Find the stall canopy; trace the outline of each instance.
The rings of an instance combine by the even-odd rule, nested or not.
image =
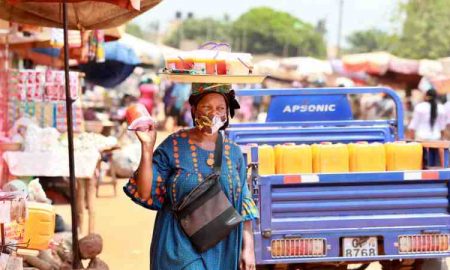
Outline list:
[[[323,75],[330,75],[333,71],[330,62],[326,60],[322,60],[310,57],[294,57],[290,58],[285,58],[278,60],[264,60],[259,62],[255,64],[255,71],[262,74],[269,75],[274,78],[293,81],[300,81],[310,76]]]
[[[349,72],[364,72],[372,74],[382,75],[388,71],[390,59],[391,59],[391,54],[384,52],[375,52],[373,53],[368,53],[347,55],[343,56],[342,59],[345,70]]]
[[[160,0],[112,0],[94,1],[72,0],[67,2],[67,16],[68,28],[80,30],[89,29],[105,29],[115,27],[126,22],[150,9],[160,2]],[[48,0],[44,1],[28,0],[0,0],[0,18],[10,21],[33,25],[63,28],[63,19],[61,6],[62,0]]]
[[[347,71],[344,67],[344,65],[341,59],[334,59],[330,61],[334,73],[340,76],[345,77],[352,79],[352,80],[360,83],[363,84],[367,82],[369,78],[368,74],[362,71],[353,72],[351,71]]]

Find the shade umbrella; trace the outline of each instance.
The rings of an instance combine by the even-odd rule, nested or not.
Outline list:
[[[105,0],[101,1],[65,0],[45,0],[45,2],[37,0],[0,0],[0,19],[21,23],[31,24],[52,27],[64,28],[64,59],[65,81],[66,102],[68,137],[69,167],[70,177],[71,205],[73,254],[73,269],[79,269],[81,264],[80,260],[78,244],[77,215],[75,197],[75,173],[73,135],[72,102],[70,92],[69,63],[68,29],[86,30],[91,29],[102,29],[116,27],[157,5],[162,0]]]
[[[86,1],[82,0],[67,0],[67,23],[69,29],[83,30],[88,29],[104,29],[118,26],[150,9],[162,0],[105,0],[101,1],[95,0]],[[63,28],[63,9],[61,5],[62,0],[0,0],[0,18],[10,21],[27,24]]]

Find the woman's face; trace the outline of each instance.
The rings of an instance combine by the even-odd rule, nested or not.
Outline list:
[[[215,93],[211,93],[203,97],[195,107],[193,110],[195,119],[196,126],[199,130],[208,135],[211,135],[217,132],[225,123],[227,119],[227,105],[223,96]]]
[[[221,94],[212,93],[203,97],[199,102],[196,107],[195,114],[199,113],[203,115],[212,116],[219,116],[221,117],[226,116],[227,112],[227,106],[224,98]]]

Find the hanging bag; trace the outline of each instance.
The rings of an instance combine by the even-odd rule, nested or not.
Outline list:
[[[213,173],[209,175],[200,183],[177,204],[174,206],[173,211],[183,230],[197,251],[203,252],[214,246],[224,238],[244,220],[230,202],[223,191],[219,180],[221,172],[222,154],[222,148],[223,142],[222,135],[219,131],[215,149],[215,156]]]

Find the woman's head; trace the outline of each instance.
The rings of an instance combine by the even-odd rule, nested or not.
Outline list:
[[[431,107],[430,114],[430,124],[431,128],[433,128],[436,121],[437,115],[438,106],[437,99],[437,93],[435,89],[431,89],[427,91],[425,97],[425,101],[429,102]]]

